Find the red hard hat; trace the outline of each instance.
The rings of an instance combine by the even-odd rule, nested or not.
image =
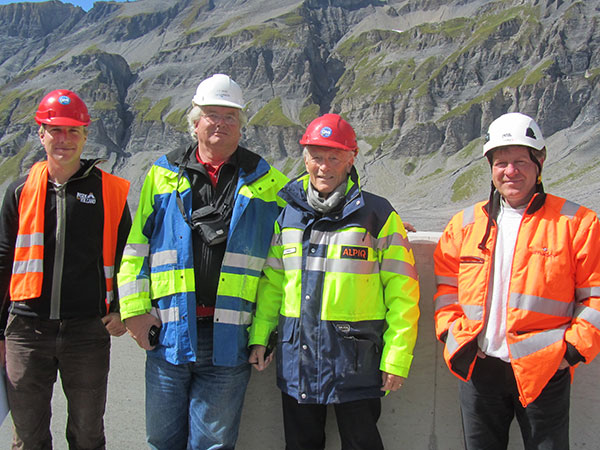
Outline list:
[[[312,145],[316,146],[329,147],[350,151],[358,149],[355,132],[350,124],[337,114],[326,114],[313,120],[308,126],[305,133],[299,142],[302,146]]]
[[[39,125],[44,124],[62,126],[88,126],[90,123],[90,119],[86,105],[74,92],[64,89],[59,89],[51,92],[44,97],[40,103],[34,119]]]

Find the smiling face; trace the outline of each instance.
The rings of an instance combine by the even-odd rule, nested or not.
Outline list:
[[[40,140],[46,152],[49,164],[66,169],[79,167],[80,159],[87,137],[87,128],[83,126],[69,126],[45,125],[40,128],[39,134]]]
[[[237,148],[241,136],[240,111],[235,108],[220,106],[202,106],[203,115],[196,121],[195,128],[195,133],[198,140],[199,150],[201,156],[217,155],[223,159],[227,159]]]
[[[307,146],[304,157],[305,165],[310,177],[310,181],[314,188],[322,195],[326,197],[345,180],[350,171],[354,161],[354,152],[327,147],[311,146]]]
[[[515,208],[523,206],[527,204],[534,194],[538,175],[538,166],[530,159],[530,151],[526,146],[506,146],[493,151],[492,158],[492,180],[494,185],[498,191],[511,207]],[[543,165],[543,158],[539,163]]]

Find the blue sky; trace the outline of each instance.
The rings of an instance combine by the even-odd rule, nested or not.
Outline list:
[[[94,0],[60,0],[64,3],[70,3],[74,5],[82,7],[85,11],[89,11],[93,6]],[[10,0],[0,0],[0,5],[4,5],[12,3],[25,3],[25,2]],[[42,2],[48,0],[28,0],[28,2],[33,2],[37,3]],[[125,1],[123,0],[115,0],[118,1]]]

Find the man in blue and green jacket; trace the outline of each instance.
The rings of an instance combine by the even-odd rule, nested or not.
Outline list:
[[[266,259],[274,222],[284,203],[276,194],[288,180],[259,156],[240,146],[241,128],[245,122],[243,97],[240,87],[226,75],[217,74],[201,82],[192,101],[193,106],[188,116],[190,132],[198,144],[162,156],[151,168],[145,179],[138,207],[119,273],[121,314],[130,333],[142,348],[148,350],[146,365],[146,424],[148,445],[153,449],[233,449],[236,443],[244,395],[250,374],[247,340],[259,277]]]
[[[376,450],[384,448],[376,425],[381,412],[380,397],[401,387],[410,369],[417,331],[419,289],[413,254],[401,219],[387,200],[360,189],[358,176],[353,164],[357,149],[355,132],[349,124],[337,114],[327,114],[312,121],[299,143],[304,146],[304,161],[308,173],[289,183],[279,195],[288,203],[275,223],[275,231],[258,290],[256,313],[250,330],[251,362],[260,371],[270,363],[272,356],[265,357],[266,346],[274,329],[278,330],[277,355],[277,383],[282,392],[284,428],[287,450],[324,449],[326,404],[334,404],[343,448]]]

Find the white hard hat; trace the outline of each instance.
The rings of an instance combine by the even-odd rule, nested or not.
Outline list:
[[[211,77],[204,80],[198,85],[196,92],[192,100],[192,104],[196,106],[225,106],[239,109],[243,109],[245,104],[240,86],[227,75],[223,74],[216,74]]]
[[[490,124],[483,149],[484,157],[489,151],[499,147],[514,145],[519,145],[529,147],[538,150],[542,150],[545,146],[545,142],[543,136],[539,127],[531,117],[521,113],[515,112],[502,115]]]

